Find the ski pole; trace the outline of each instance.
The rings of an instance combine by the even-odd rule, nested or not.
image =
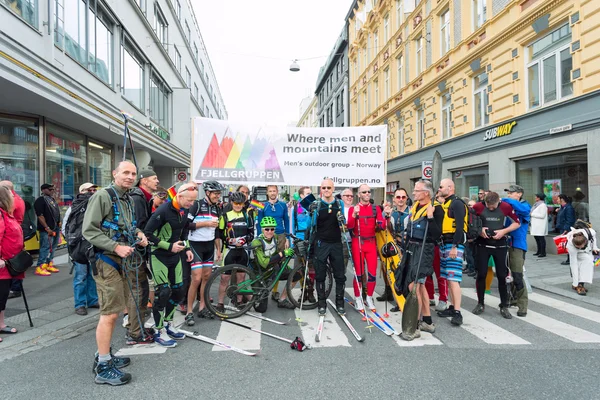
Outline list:
[[[260,330],[244,324],[240,323],[227,319],[220,319],[223,321],[252,331],[284,342],[291,344],[293,343],[293,340],[282,337],[271,333]],[[305,345],[309,349],[312,347],[308,344]]]

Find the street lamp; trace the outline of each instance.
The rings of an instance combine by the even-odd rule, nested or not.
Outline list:
[[[297,59],[296,59],[292,61],[292,63],[289,68],[291,72],[298,72],[300,69],[300,67],[297,62]]]

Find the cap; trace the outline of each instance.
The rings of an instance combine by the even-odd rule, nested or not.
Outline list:
[[[79,186],[79,193],[83,193],[87,191],[88,189],[93,188],[97,188],[98,186],[92,183],[88,182],[85,183]]]
[[[43,184],[42,184],[40,189],[43,190],[47,189],[51,189],[55,187],[53,184],[45,183]]]
[[[536,194],[535,195],[535,196],[542,200],[545,200],[546,196],[544,193],[538,193]]]
[[[522,186],[518,185],[510,185],[509,187],[504,189],[505,192],[515,192],[524,193],[524,190]]]
[[[140,171],[138,175],[138,179],[148,178],[157,175],[156,172],[150,169],[144,169]]]

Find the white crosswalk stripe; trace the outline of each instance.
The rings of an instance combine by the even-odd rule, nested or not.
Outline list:
[[[592,311],[582,307],[578,306],[537,293],[529,293],[528,296],[529,300],[538,303],[581,317],[597,323],[600,322],[600,312]]]
[[[216,340],[220,341],[229,345],[240,348],[244,350],[259,350],[261,343],[261,334],[226,322],[222,322]],[[261,330],[262,320],[245,315],[243,316],[236,318],[235,321],[251,327],[255,329]],[[229,351],[221,347],[214,345],[211,351]]]

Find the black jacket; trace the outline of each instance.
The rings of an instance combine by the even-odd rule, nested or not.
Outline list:
[[[152,213],[152,200],[147,201],[144,193],[139,187],[134,187],[129,193],[133,200],[134,204],[136,221],[136,225],[139,229],[143,231]]]

